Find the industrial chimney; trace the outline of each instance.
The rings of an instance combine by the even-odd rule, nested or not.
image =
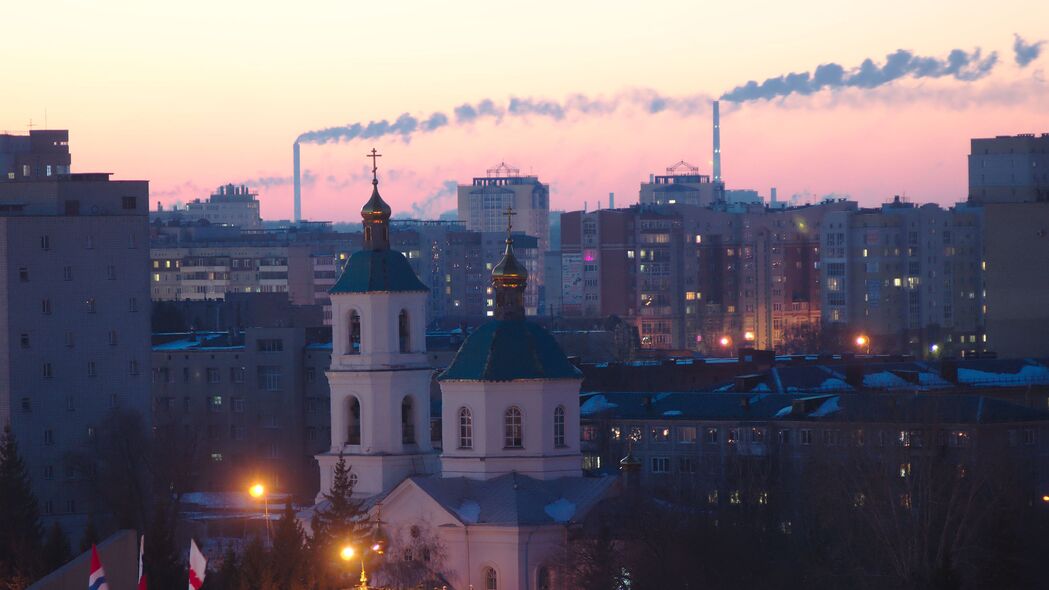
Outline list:
[[[294,191],[293,214],[293,219],[295,223],[301,222],[301,184],[300,161],[300,144],[296,141],[293,146],[293,183]]]
[[[722,180],[721,167],[720,131],[719,101],[715,100],[713,103],[713,158],[712,162],[713,166],[713,182],[719,182]]]

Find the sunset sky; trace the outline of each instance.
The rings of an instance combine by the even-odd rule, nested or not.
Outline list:
[[[592,208],[614,191],[619,207],[637,201],[638,182],[683,158],[710,172],[711,136],[709,101],[746,84],[839,63],[852,84],[826,85],[802,93],[722,102],[723,174],[728,188],[778,189],[781,198],[847,195],[870,206],[902,193],[914,200],[948,204],[964,199],[969,137],[1049,131],[1049,94],[1045,77],[1049,3],[1032,1],[734,2],[334,2],[198,2],[82,1],[13,3],[5,7],[0,49],[7,56],[0,105],[0,130],[24,134],[28,124],[70,129],[74,171],[112,171],[119,178],[149,179],[153,200],[169,204],[205,196],[219,183],[251,183],[260,191],[264,218],[291,217],[291,144],[304,132],[410,115],[422,121],[439,112],[450,122],[436,130],[302,146],[305,218],[354,221],[368,193],[365,152],[373,146],[381,150],[382,193],[396,210],[431,217],[455,207],[449,181],[466,182],[503,160],[552,184],[552,206],[560,209]],[[894,80],[880,82],[858,69],[867,58],[882,74],[888,55],[902,49],[924,60]],[[455,108],[488,100],[503,114],[469,120],[455,116]],[[511,109],[511,99],[568,108],[559,116]],[[957,48],[971,61],[954,70],[948,55]]]

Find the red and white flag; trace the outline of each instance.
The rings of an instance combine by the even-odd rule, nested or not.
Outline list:
[[[189,583],[188,590],[199,590],[203,583],[206,571],[206,559],[199,549],[194,540],[191,539],[191,544],[189,558]]]
[[[110,590],[106,581],[105,572],[103,568],[95,545],[92,545],[91,566],[89,576],[89,585],[88,590]]]
[[[138,566],[138,581],[137,590],[147,590],[147,584],[143,566],[144,546],[144,535],[142,535],[140,539],[140,552]]]

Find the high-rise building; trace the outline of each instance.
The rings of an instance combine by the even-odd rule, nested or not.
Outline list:
[[[729,205],[723,202],[705,207],[683,204],[638,206],[623,210],[567,213],[562,216],[562,312],[567,316],[620,316],[636,323],[642,348],[724,354],[744,345],[772,348],[782,346],[798,328],[818,326],[820,316],[819,233],[820,221],[828,212],[856,207],[850,202],[829,202],[814,206],[772,210],[759,205]]]
[[[1049,299],[1049,261],[1049,202],[1031,203],[991,203],[983,206],[985,233],[983,242],[984,259],[981,263],[986,287],[986,347],[1002,356],[1013,357],[1049,357],[1049,307],[1046,303]]]
[[[49,179],[70,173],[71,158],[68,145],[68,130],[32,130],[26,135],[0,134],[0,182]]]
[[[992,138],[975,138],[971,140],[971,152],[968,159],[969,187],[969,201],[980,203],[1049,201],[1049,132],[1037,136],[1033,134],[1024,134],[1013,136],[999,136]]]
[[[852,339],[865,336],[861,352],[905,352],[918,355],[974,353],[985,349],[982,306],[983,292],[981,271],[982,209],[962,204],[946,210],[933,203],[917,206],[897,198],[879,208],[835,212],[825,217],[821,228],[822,240],[823,321],[825,328],[841,327]]]
[[[651,175],[649,182],[641,184],[639,198],[640,205],[667,205],[684,204],[698,206],[707,206],[723,201],[725,197],[724,183],[718,180],[712,180],[711,176],[700,174],[698,168],[684,161],[680,161],[666,169],[666,175]]]
[[[151,212],[151,222],[159,219],[165,221],[176,219],[190,223],[201,221],[214,225],[228,225],[250,230],[260,229],[262,225],[258,193],[243,185],[228,184],[219,187],[206,201],[195,199],[181,209],[176,208],[165,210],[159,202],[156,212]]]
[[[0,423],[12,426],[32,477],[33,488],[45,516],[61,515],[70,527],[83,527],[85,515],[108,508],[96,502],[98,490],[88,479],[92,472],[85,464],[99,459],[100,440],[116,427],[111,421],[117,409],[139,414],[148,426],[150,414],[150,331],[148,185],[146,181],[111,181],[108,174],[68,174],[68,147],[49,143],[59,153],[50,163],[52,175],[34,173],[46,158],[22,160],[31,173],[0,182],[0,262],[6,270],[0,283],[4,305],[0,349]],[[66,131],[31,133],[33,140],[46,136],[65,142]],[[56,174],[56,166],[63,166],[63,174]]]
[[[458,185],[458,219],[466,223],[466,230],[503,233],[506,228],[506,210],[512,207],[514,212],[513,223],[515,231],[536,238],[537,248],[534,265],[528,269],[533,273],[526,296],[526,309],[529,315],[536,315],[539,298],[539,289],[543,282],[541,261],[549,246],[550,220],[550,188],[548,184],[541,183],[536,175],[522,176],[519,170],[504,163],[488,170],[486,176],[473,178],[471,185]]]

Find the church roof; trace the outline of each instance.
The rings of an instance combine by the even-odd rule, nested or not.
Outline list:
[[[350,257],[345,269],[336,284],[330,289],[330,293],[397,292],[407,292],[428,291],[427,287],[420,281],[404,256],[398,251],[386,249],[379,250],[362,250],[355,253]]]
[[[567,477],[548,480],[541,480],[514,473],[487,480],[479,480],[465,477],[445,478],[438,476],[418,476],[411,479],[419,488],[462,522],[469,525],[540,525],[563,524],[580,521],[595,503],[604,498],[618,478],[612,477]]]
[[[561,379],[581,377],[581,372],[568,360],[551,334],[540,326],[522,319],[492,320],[483,325],[467,338],[449,366],[438,380],[507,381],[523,379]]]

